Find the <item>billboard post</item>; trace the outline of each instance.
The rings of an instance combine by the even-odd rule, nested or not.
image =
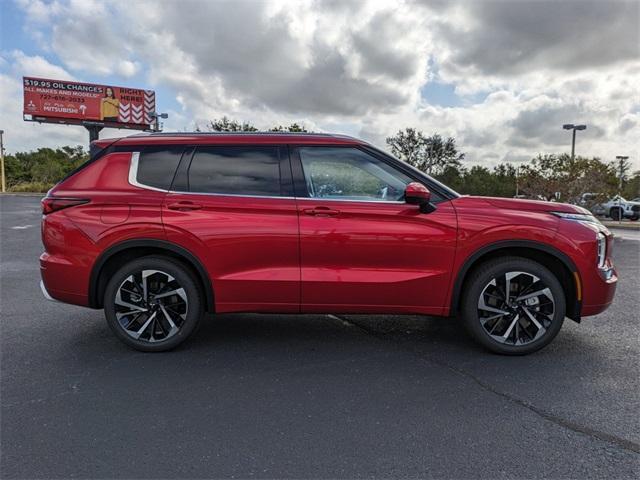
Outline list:
[[[99,139],[99,132],[104,128],[98,122],[92,123],[94,122],[84,122],[83,125],[87,130],[89,134],[90,143],[94,141]]]
[[[3,140],[4,130],[0,130],[0,159],[1,181],[1,189],[2,193],[6,193],[6,181],[5,175],[4,152],[4,147]]]
[[[29,121],[83,126],[89,131],[90,141],[96,140],[103,128],[119,128],[143,130],[153,130],[154,120],[152,115],[155,111],[155,92],[150,90],[95,84],[28,77],[23,77],[24,98],[23,119]]]

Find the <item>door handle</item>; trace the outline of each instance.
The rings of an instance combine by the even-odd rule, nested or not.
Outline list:
[[[182,201],[168,204],[167,208],[171,210],[184,211],[188,211],[202,209],[203,207],[202,205],[188,201]]]
[[[326,207],[321,206],[319,207],[311,208],[307,209],[303,209],[303,212],[308,215],[324,217],[335,216],[339,215],[340,211],[336,210]]]

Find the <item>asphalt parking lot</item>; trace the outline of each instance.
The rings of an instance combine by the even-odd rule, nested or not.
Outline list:
[[[39,198],[0,196],[0,396],[0,477],[5,478],[417,478],[639,478],[640,469],[640,234],[622,231],[614,251],[621,278],[615,303],[607,312],[577,324],[568,320],[557,339],[543,351],[527,357],[500,357],[481,350],[465,336],[455,321],[437,318],[234,315],[207,318],[197,337],[178,350],[164,354],[144,354],[128,349],[110,334],[101,312],[45,301],[39,290],[40,219]]]

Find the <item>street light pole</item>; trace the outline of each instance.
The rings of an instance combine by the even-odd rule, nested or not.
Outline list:
[[[161,132],[159,119],[161,118],[163,119],[167,119],[169,114],[165,113],[151,112],[150,115],[154,120],[154,127],[153,131],[156,132]]]
[[[572,130],[572,142],[571,157],[572,161],[574,160],[575,156],[575,148],[576,134],[576,130],[584,130],[586,129],[586,125],[585,125],[564,124],[562,129],[568,130]]]
[[[3,140],[4,130],[0,130],[0,159],[1,181],[1,189],[2,193],[6,193],[5,165],[4,160],[4,151]]]
[[[615,157],[619,162],[619,192],[617,193],[621,194],[623,178],[624,170],[624,163],[627,159],[628,161],[629,156],[623,156],[619,155]]]
[[[619,162],[619,183],[618,196],[617,200],[618,206],[617,213],[618,211],[618,222],[621,223],[623,215],[621,205],[621,199],[622,187],[624,171],[624,162],[630,157],[626,156],[617,155],[616,158]]]

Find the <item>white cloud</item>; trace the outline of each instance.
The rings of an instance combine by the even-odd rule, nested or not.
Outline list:
[[[578,152],[610,159],[623,152],[640,164],[637,140],[640,136],[640,35],[638,2],[550,1],[441,1],[353,2],[325,1],[220,2],[120,0],[107,3],[87,0],[53,1],[19,0],[31,22],[50,26],[50,46],[67,70],[80,76],[115,74],[129,78],[144,73],[151,86],[161,86],[174,92],[182,111],[174,112],[166,126],[181,129],[225,114],[264,127],[296,120],[316,129],[356,133],[382,146],[386,137],[407,125],[456,137],[470,162],[494,163],[503,160],[521,160],[542,152],[567,151],[571,137],[560,126],[567,122],[588,123],[588,130],[579,133]],[[458,96],[482,94],[483,100],[446,108],[427,104],[420,96],[420,88],[433,79],[453,85]],[[37,57],[16,56],[12,60],[26,67],[61,75],[60,68]]]
[[[22,104],[23,93],[22,76],[32,76],[48,78],[56,78],[74,80],[73,76],[61,67],[52,64],[42,57],[25,55],[22,51],[12,51],[6,59],[0,56],[0,67],[7,66],[7,73],[0,73],[0,125],[4,132],[4,141],[7,152],[11,154],[17,151],[34,150],[44,146],[53,148],[66,145],[88,145],[88,132],[83,128],[76,126],[68,126],[27,122],[23,121]],[[122,136],[127,135],[126,131],[109,129],[104,131],[103,136]]]
[[[0,97],[0,112],[2,112],[2,128],[4,132],[4,143],[8,153],[13,153],[17,151],[31,150],[43,147],[55,147],[65,145],[87,144],[87,135],[84,130],[77,127],[40,124],[22,121],[22,81],[14,75],[0,74],[0,89],[3,93]]]
[[[12,73],[18,76],[29,76],[60,79],[67,80],[75,80],[74,76],[62,67],[51,63],[41,56],[28,56],[19,50],[15,50],[8,55],[7,63],[9,63]]]
[[[25,13],[29,22],[44,24],[49,22],[52,18],[54,16],[60,13],[61,9],[61,5],[58,1],[46,2],[42,0],[16,0],[16,2],[22,9]]]

